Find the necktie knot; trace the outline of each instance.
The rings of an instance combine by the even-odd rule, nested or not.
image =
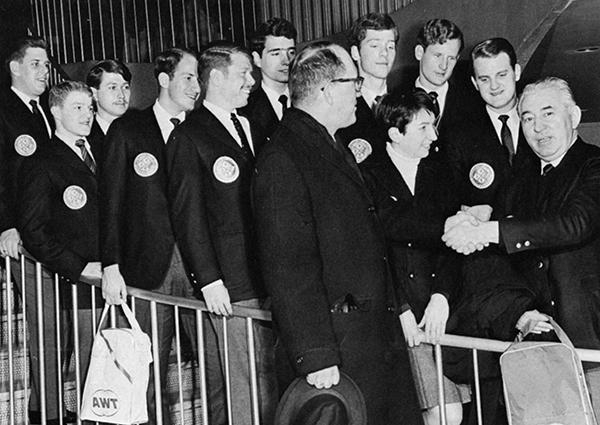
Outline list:
[[[505,114],[501,115],[497,118],[502,122],[503,125],[506,124],[509,117],[508,115],[503,115]]]
[[[170,118],[170,122],[173,124],[174,128],[178,126],[181,122],[182,121],[178,118],[174,117],[172,118]]]
[[[79,146],[80,150],[82,147],[85,147],[85,140],[83,139],[77,139],[75,143],[78,148]]]
[[[551,163],[547,163],[549,164],[544,165],[542,172],[543,177],[544,176],[548,175],[548,174],[554,167]]]
[[[433,111],[436,118],[436,119],[439,117],[440,113],[440,109],[438,99],[438,93],[434,91],[432,91],[428,93],[432,101],[433,105]]]
[[[281,105],[282,105],[282,111],[284,112],[287,110],[288,106],[288,96],[284,94],[283,94],[279,96],[278,100]]]
[[[32,113],[37,115],[38,114],[40,113],[38,106],[38,102],[36,100],[32,99],[29,101],[29,105],[30,103],[32,109]]]

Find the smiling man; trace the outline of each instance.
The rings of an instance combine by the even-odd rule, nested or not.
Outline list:
[[[457,200],[463,205],[489,204],[500,215],[506,212],[500,196],[503,188],[515,178],[523,168],[530,167],[535,157],[523,135],[517,109],[517,85],[521,72],[513,46],[505,38],[491,38],[478,43],[471,52],[472,66],[472,82],[484,102],[473,117],[455,129],[453,137],[448,139],[446,151],[450,170],[457,185],[458,195]]]
[[[90,135],[90,143],[92,147],[92,151],[99,165],[103,164],[102,157],[103,141],[111,123],[117,118],[121,117],[128,110],[131,92],[130,85],[132,76],[128,68],[120,61],[110,59],[99,62],[91,68],[87,75],[86,82],[92,90],[96,107],[96,113],[92,128]]]
[[[0,254],[17,258],[21,241],[16,226],[16,206],[15,201],[18,191],[16,177],[23,161],[26,157],[34,155],[38,148],[48,143],[54,123],[44,101],[40,98],[46,90],[49,76],[50,62],[48,58],[46,42],[42,39],[30,37],[16,41],[5,63],[10,74],[11,88],[3,92],[3,100],[0,110]]]
[[[398,37],[398,30],[390,15],[379,13],[370,13],[361,17],[355,21],[349,32],[350,53],[358,68],[359,76],[363,78],[363,83],[361,89],[361,95],[357,100],[356,123],[346,128],[340,129],[337,134],[354,155],[357,163],[361,163],[370,156],[377,158],[385,155],[386,135],[381,133],[375,122],[373,110],[377,100],[383,95],[387,93],[387,78],[394,64],[396,53],[396,44]]]
[[[188,281],[170,221],[166,189],[167,181],[165,154],[168,138],[175,127],[186,120],[187,113],[193,109],[200,93],[197,68],[198,63],[195,54],[184,49],[172,48],[159,54],[154,61],[154,73],[159,88],[158,97],[152,106],[142,111],[130,111],[112,123],[106,138],[103,152],[105,166],[101,168],[100,201],[101,250],[103,270],[102,286],[104,299],[112,305],[124,302],[126,295],[126,284],[164,294],[187,297],[192,296],[192,289]],[[165,383],[169,354],[174,333],[174,312],[169,306],[158,305],[158,335],[159,355],[161,382]],[[145,332],[151,334],[150,303],[137,301],[136,305],[138,321]],[[193,317],[182,315],[183,327],[194,342],[195,329]],[[156,423],[153,381],[149,386],[149,414],[151,423]],[[163,423],[170,423],[168,397],[164,389],[162,398]]]
[[[538,289],[547,305],[545,312],[554,318],[566,332],[577,348],[600,349],[600,335],[597,328],[600,306],[597,295],[600,290],[600,194],[600,149],[583,141],[578,135],[577,128],[581,119],[581,110],[576,104],[568,84],[560,78],[548,77],[525,87],[518,106],[523,131],[528,143],[539,159],[534,165],[521,173],[511,190],[511,197],[514,201],[513,216],[475,225],[465,222],[444,234],[445,243],[463,253],[469,253],[468,244],[496,244],[518,264],[518,268]],[[584,364],[584,370],[596,416],[600,413],[600,369],[594,364]]]
[[[199,58],[200,81],[204,95],[203,103],[186,121],[174,131],[167,146],[168,188],[175,237],[197,296],[205,301],[210,314],[207,326],[207,357],[212,371],[223,371],[209,378],[211,423],[224,423],[226,408],[223,391],[225,382],[225,343],[221,321],[232,314],[232,306],[262,308],[265,296],[258,273],[250,197],[250,184],[254,173],[255,155],[264,140],[246,118],[237,114],[237,109],[246,105],[253,83],[251,58],[246,51],[235,45],[221,42],[203,51]],[[232,397],[233,424],[252,424],[250,377],[245,318],[236,316],[228,318],[230,386]],[[255,340],[260,414],[262,422],[271,424],[277,401],[277,390],[274,380],[272,358],[272,335],[267,327],[255,324]]]
[[[241,109],[240,113],[248,118],[251,124],[260,126],[267,136],[271,135],[277,123],[281,120],[283,113],[291,104],[288,86],[288,67],[295,54],[296,50],[295,43],[297,32],[291,22],[281,18],[272,18],[258,26],[250,41],[251,54],[254,65],[260,69],[262,79],[260,87],[253,91],[248,100],[248,105]]]
[[[95,165],[87,139],[93,118],[92,92],[85,84],[78,82],[63,82],[53,87],[50,92],[50,102],[51,112],[56,124],[56,133],[49,145],[42,147],[37,155],[28,157],[23,165],[20,191],[18,197],[19,229],[22,235],[24,247],[37,259],[52,271],[73,282],[78,282],[81,277],[100,278],[97,188]],[[44,312],[29,311],[29,323],[36,323],[36,316],[44,314],[44,338],[46,383],[56,384],[57,373],[63,373],[56,365],[57,347],[55,338],[56,330],[54,307],[56,300],[53,288],[53,275],[44,272],[42,285]],[[79,342],[82,378],[86,376],[93,338],[91,322],[91,295],[89,285],[83,284],[78,288]],[[63,344],[67,343],[72,332],[72,314],[65,314],[70,308],[70,286],[61,286],[61,297],[65,311],[62,320]],[[48,404],[48,418],[51,423],[58,423],[57,390],[49,389],[46,393]],[[32,338],[32,361],[38,355],[38,338]],[[29,280],[30,290],[27,295],[36,293],[34,280]],[[28,298],[28,304],[35,305],[35,296]],[[61,348],[64,359],[68,358],[64,344]],[[36,388],[38,377],[35,373],[32,377]]]

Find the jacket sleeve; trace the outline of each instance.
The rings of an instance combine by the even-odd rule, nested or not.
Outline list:
[[[528,250],[569,247],[585,243],[597,235],[600,228],[600,158],[594,158],[587,161],[583,166],[578,176],[571,185],[559,211],[539,215],[534,219],[520,220],[516,218],[506,218],[499,221],[500,239],[508,253],[513,253]]]
[[[203,176],[201,159],[193,140],[178,127],[171,135],[167,147],[168,194],[171,219],[176,239],[184,260],[190,272],[195,283],[202,287],[223,278],[217,255],[214,248],[209,223],[206,195],[207,185],[206,176]]]
[[[55,272],[74,281],[78,281],[81,273],[87,264],[86,260],[73,251],[52,233],[50,226],[54,206],[52,200],[52,196],[57,196],[51,182],[49,174],[43,164],[37,161],[30,160],[24,162],[23,171],[23,181],[19,196],[19,227],[25,248],[39,261],[43,263]]]
[[[339,347],[335,336],[324,283],[316,222],[312,214],[310,194],[296,165],[284,152],[269,148],[260,158],[253,190],[258,236],[259,254],[266,288],[273,301],[273,313],[284,344],[298,374],[303,375],[340,363]]]
[[[124,217],[123,206],[125,202],[128,160],[127,155],[127,141],[130,136],[124,123],[117,120],[111,126],[104,142],[103,147],[104,166],[101,167],[98,187],[99,191],[100,241],[102,267],[106,267],[115,264],[121,264],[122,254],[120,232],[123,227],[122,221]]]

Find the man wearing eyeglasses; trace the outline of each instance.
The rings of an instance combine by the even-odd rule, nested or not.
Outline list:
[[[395,363],[389,355],[387,333],[392,326],[393,315],[387,312],[388,286],[387,262],[384,238],[373,201],[352,155],[335,137],[336,131],[355,122],[356,101],[362,81],[347,51],[340,46],[322,42],[309,45],[294,58],[290,70],[290,89],[293,108],[288,111],[258,159],[253,191],[259,253],[263,278],[272,301],[272,310],[280,344],[278,370],[282,389],[289,383],[291,374],[305,377],[308,383],[317,388],[329,388],[340,383],[340,371],[350,376],[362,391],[366,402],[368,423],[372,425],[397,424],[400,418],[390,417],[388,409],[391,404],[390,387],[394,380],[392,367]],[[313,423],[330,423],[316,411]]]
[[[391,70],[395,59],[398,34],[397,28],[390,15],[378,13],[370,13],[357,19],[350,30],[349,42],[351,55],[358,68],[359,74],[364,81],[360,90],[361,96],[357,99],[356,121],[353,125],[339,130],[337,134],[354,155],[356,162],[360,163],[370,156],[385,155],[386,135],[381,132],[375,122],[373,111],[378,99],[387,92],[387,77]]]

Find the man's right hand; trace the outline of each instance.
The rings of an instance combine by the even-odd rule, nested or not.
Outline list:
[[[3,257],[7,255],[15,259],[18,259],[21,245],[21,240],[20,235],[16,228],[12,228],[6,230],[0,234],[0,253]]]
[[[337,365],[335,365],[315,372],[309,373],[306,377],[306,381],[311,385],[319,389],[323,388],[327,389],[339,383],[340,377],[339,369]]]
[[[127,294],[126,285],[120,272],[118,264],[114,264],[104,268],[102,276],[102,294],[107,303],[111,305],[120,304],[125,302]]]
[[[230,316],[233,312],[228,291],[221,279],[201,288],[202,292],[208,310],[212,313],[225,316]]]

